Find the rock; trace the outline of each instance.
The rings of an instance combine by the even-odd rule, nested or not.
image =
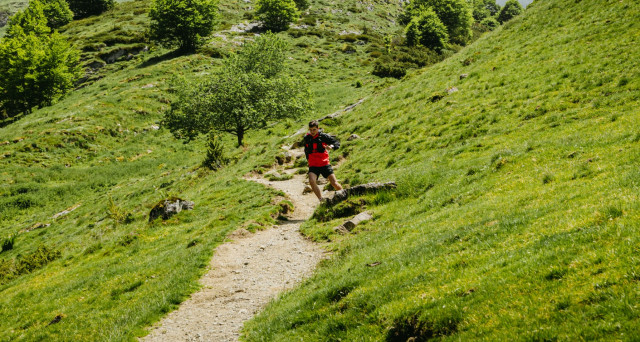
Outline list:
[[[327,205],[332,206],[338,203],[347,199],[351,195],[359,195],[385,190],[393,189],[397,187],[395,182],[391,182],[383,183],[373,183],[363,184],[352,187],[348,189],[344,189],[336,192],[333,197],[327,200]]]
[[[361,223],[372,219],[374,217],[368,212],[364,212],[357,215],[353,218],[350,220],[346,221],[343,225],[348,231],[350,231],[354,229],[357,225]]]
[[[303,191],[303,194],[307,194],[308,193],[313,192],[313,190],[310,185],[309,185],[305,186],[305,187]]]
[[[159,202],[154,206],[150,212],[149,217],[149,223],[161,216],[164,221],[183,210],[192,210],[194,206],[194,202],[188,201],[183,200],[179,198],[169,198],[171,199],[166,199]]]
[[[468,74],[461,74],[459,77],[461,80],[467,78],[468,76]]]
[[[350,138],[347,138],[347,141],[351,141],[353,140],[360,139],[360,135],[359,137],[357,134],[352,134],[348,137]]]
[[[453,87],[449,87],[451,88],[447,88],[447,92],[448,94],[452,94],[452,93],[460,91],[457,89],[459,88]]]
[[[56,214],[52,216],[52,219],[56,219],[62,216],[66,215],[71,212],[77,209],[82,204],[78,204],[76,205]]]
[[[293,157],[291,153],[287,151],[279,154],[276,156],[276,160],[279,165],[282,165],[286,163],[290,163],[293,159]]]

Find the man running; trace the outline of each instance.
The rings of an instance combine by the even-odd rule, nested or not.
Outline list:
[[[308,176],[310,185],[318,199],[323,202],[322,193],[317,184],[317,177],[322,176],[329,180],[335,190],[342,190],[341,186],[338,182],[330,164],[328,150],[338,149],[341,143],[329,135],[319,131],[318,120],[314,120],[309,123],[309,131],[304,138],[304,147],[306,158],[308,162],[309,168]]]

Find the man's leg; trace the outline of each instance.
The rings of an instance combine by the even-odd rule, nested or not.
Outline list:
[[[317,180],[318,176],[315,174],[311,172],[308,173],[309,178],[309,182],[311,187],[313,190],[313,191],[319,200],[322,200],[322,194],[320,189],[317,184]]]
[[[339,184],[335,175],[336,174],[332,174],[328,176],[328,179],[333,187],[336,191],[341,190],[343,189],[341,185]]]

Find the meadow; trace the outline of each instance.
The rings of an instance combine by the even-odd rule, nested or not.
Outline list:
[[[278,298],[244,328],[247,341],[405,341],[409,339],[546,340],[634,339],[638,324],[638,192],[640,173],[637,169],[640,70],[637,65],[640,10],[632,1],[535,1],[523,15],[465,47],[455,47],[436,58],[402,48],[400,38],[386,48],[384,36],[400,37],[401,29],[392,21],[401,8],[395,3],[318,0],[293,28],[281,34],[292,47],[287,62],[291,73],[307,77],[317,109],[299,120],[279,122],[248,134],[245,146],[237,147],[232,136],[221,136],[231,164],[216,172],[203,168],[204,138],[187,144],[174,138],[160,123],[173,98],[172,87],[181,82],[193,82],[215,71],[221,60],[254,34],[236,30],[238,23],[251,21],[250,4],[243,2],[222,3],[219,28],[198,53],[183,56],[145,41],[147,0],[122,3],[101,16],[75,21],[60,30],[82,51],[83,65],[97,66],[80,87],[58,102],[0,129],[0,236],[0,340],[130,340],[145,334],[143,330],[194,292],[216,247],[235,228],[263,229],[278,217],[277,192],[242,179],[244,175],[271,167],[282,147],[298,140],[291,136],[310,119],[324,116],[365,98],[355,109],[321,125],[342,140],[343,147],[331,155],[334,162],[345,158],[336,174],[345,185],[395,180],[399,189],[354,199],[335,208],[322,208],[301,230],[334,253],[309,280]],[[184,212],[167,221],[147,222],[148,211],[167,196],[195,201],[195,210]],[[421,55],[424,67],[413,66],[402,80],[372,76],[373,65],[385,56],[405,64]],[[375,220],[357,227],[351,235],[339,235],[333,230],[349,213],[371,210]],[[107,56],[120,49],[127,52],[114,63],[106,63]],[[346,141],[355,132],[361,139]]]

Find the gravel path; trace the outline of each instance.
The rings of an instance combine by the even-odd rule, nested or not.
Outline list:
[[[310,217],[318,202],[313,194],[303,195],[305,175],[296,175],[291,179],[286,181],[270,182],[262,178],[249,179],[285,191],[294,205],[295,209],[288,222],[253,234],[243,229],[239,229],[230,236],[230,241],[219,246],[210,264],[210,271],[200,280],[204,287],[180,305],[179,309],[170,313],[160,322],[152,327],[150,334],[140,340],[145,341],[237,341],[244,322],[252,317],[274,297],[279,293],[291,288],[304,277],[308,276],[323,257],[323,250],[317,245],[304,239],[299,232],[299,227],[302,222]]]

